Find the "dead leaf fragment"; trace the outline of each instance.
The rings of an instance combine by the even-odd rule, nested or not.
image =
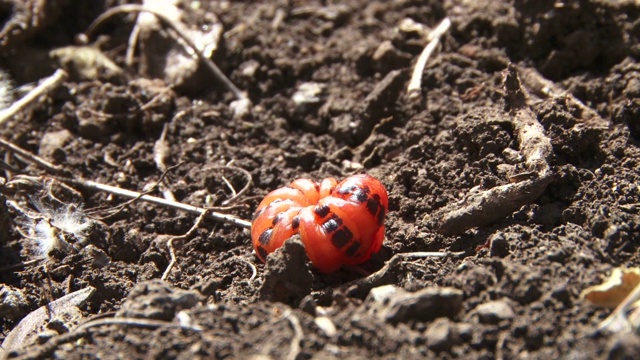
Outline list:
[[[35,338],[43,329],[51,319],[63,319],[81,315],[77,308],[85,303],[97,290],[93,287],[89,287],[76,291],[52,302],[35,310],[23,318],[9,333],[2,343],[0,350],[0,359],[5,359],[11,351],[17,350],[33,342]],[[77,318],[74,322],[80,322]],[[68,324],[69,327],[74,324]]]
[[[584,290],[581,294],[581,298],[587,300],[597,306],[610,308],[614,308],[620,304],[640,283],[640,267],[630,268],[620,267],[615,269],[607,280],[602,284],[590,287]]]

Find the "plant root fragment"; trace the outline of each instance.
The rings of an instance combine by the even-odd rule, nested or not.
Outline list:
[[[436,213],[424,219],[436,227],[441,234],[448,235],[455,235],[472,228],[489,224],[505,218],[525,205],[534,201],[542,194],[554,178],[549,164],[553,151],[550,139],[544,133],[544,128],[538,121],[532,110],[527,106],[525,94],[520,84],[516,68],[513,64],[509,64],[504,82],[506,93],[506,107],[509,112],[519,143],[519,151],[523,156],[527,173],[514,176],[512,180],[517,182],[498,186],[488,190],[471,194],[457,202],[446,206]]]

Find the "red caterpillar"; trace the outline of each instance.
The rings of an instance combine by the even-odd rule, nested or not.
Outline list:
[[[339,183],[333,178],[326,178],[320,183],[305,179],[294,180],[290,185],[273,191],[266,196],[259,205],[254,215],[251,232],[254,248],[259,258],[264,262],[267,255],[283,245],[284,241],[299,233],[309,258],[315,267],[322,272],[334,272],[344,265],[355,265],[368,260],[372,254],[380,250],[384,236],[384,220],[388,207],[388,195],[383,185],[376,179],[368,175],[353,175]]]

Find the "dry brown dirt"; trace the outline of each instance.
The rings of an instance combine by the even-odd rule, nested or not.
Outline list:
[[[551,359],[634,358],[640,347],[638,336],[599,334],[595,328],[610,313],[580,300],[581,290],[600,282],[613,267],[640,265],[640,5],[633,1],[598,0],[568,1],[357,0],[345,2],[299,1],[180,1],[191,14],[184,23],[199,24],[203,13],[215,13],[225,30],[214,60],[237,87],[247,92],[254,106],[244,116],[234,117],[230,104],[233,98],[207,71],[200,71],[194,83],[171,89],[161,80],[144,80],[137,64],[118,74],[102,74],[90,81],[73,76],[43,99],[0,126],[0,136],[63,167],[66,175],[140,191],[162,176],[154,160],[154,146],[166,124],[167,166],[178,165],[164,179],[179,202],[219,206],[232,195],[225,179],[237,190],[247,183],[241,171],[223,168],[230,163],[251,173],[252,185],[226,212],[248,220],[263,195],[298,178],[343,177],[366,172],[380,179],[388,189],[390,200],[383,250],[368,263],[324,276],[300,261],[301,248],[294,243],[262,265],[254,254],[248,230],[207,219],[188,239],[174,242],[177,262],[165,282],[159,280],[169,263],[168,238],[188,232],[197,216],[142,201],[127,205],[118,214],[106,217],[100,213],[126,201],[122,198],[78,187],[85,210],[104,218],[91,231],[88,242],[106,254],[109,264],[104,267],[84,252],[56,253],[45,261],[0,272],[0,286],[24,296],[17,306],[1,298],[0,341],[31,311],[72,292],[93,285],[96,293],[80,308],[85,320],[128,318],[127,323],[96,325],[73,334],[59,319],[47,325],[49,332],[8,355],[19,358],[168,358],[338,359],[395,358]],[[504,101],[503,72],[510,62],[543,75],[597,112],[598,121],[564,97],[548,97],[529,87],[528,103],[553,144],[552,181],[541,196],[503,219],[453,235],[441,235],[428,216],[471,193],[510,183],[509,169],[518,169],[518,140]],[[5,47],[1,63],[18,85],[51,73],[54,66],[34,55],[70,44],[96,17],[120,1],[34,1],[55,7],[50,19]],[[434,28],[447,15],[453,23],[423,73],[421,99],[412,102],[405,91],[412,67],[426,42],[419,35],[397,30],[403,18]],[[24,235],[25,221],[10,207],[0,243],[0,267],[35,259],[34,242]],[[102,52],[123,68],[127,41],[135,17],[121,14],[99,28]],[[452,251],[463,255],[394,261],[380,280],[354,289],[348,286],[381,269],[395,254],[421,251]],[[319,98],[300,106],[292,99],[301,83],[320,84]],[[393,294],[388,302],[373,300],[370,289],[382,285],[396,285],[407,292]],[[22,160],[4,157],[15,167],[35,176],[44,172]],[[0,9],[4,23],[19,9],[3,5]],[[6,191],[8,200],[19,195]]]

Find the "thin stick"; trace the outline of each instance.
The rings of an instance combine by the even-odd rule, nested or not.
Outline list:
[[[64,70],[59,69],[54,72],[54,74],[47,78],[23,97],[14,103],[10,107],[0,111],[0,124],[4,123],[8,119],[15,115],[29,104],[33,102],[44,93],[49,92],[58,87],[63,81],[67,79],[68,75]]]
[[[346,292],[350,296],[355,296],[367,292],[371,289],[378,286],[389,284],[395,281],[394,277],[389,276],[389,271],[398,264],[405,259],[434,257],[445,258],[453,256],[460,256],[464,254],[464,252],[413,252],[411,253],[397,253],[378,271],[364,278],[353,281],[344,285],[339,288],[342,292]]]
[[[20,358],[34,360],[51,358],[56,349],[61,345],[73,342],[90,335],[90,329],[101,326],[114,325],[147,328],[175,328],[194,331],[195,332],[201,332],[202,328],[195,326],[188,326],[159,320],[135,318],[121,318],[111,318],[92,320],[77,327],[70,332],[53,338],[44,344],[28,352]]]
[[[294,331],[294,335],[291,341],[291,346],[288,354],[286,359],[291,360],[296,360],[301,351],[300,344],[304,336],[303,330],[300,323],[298,318],[289,309],[285,311],[284,316],[290,323]]]
[[[93,21],[85,33],[88,38],[104,21],[113,16],[120,13],[135,13],[146,12],[154,15],[164,24],[173,30],[183,40],[214,75],[238,100],[249,102],[247,95],[232,83],[217,66],[214,62],[207,58],[198,47],[182,29],[170,19],[163,14],[151,8],[133,4],[128,4],[112,8],[106,11]]]
[[[422,77],[426,64],[431,55],[439,43],[441,37],[447,32],[451,25],[450,19],[446,16],[440,23],[429,35],[427,40],[429,40],[428,44],[424,48],[417,61],[407,88],[408,99],[414,99],[420,96]]]
[[[233,258],[237,259],[243,263],[247,264],[250,268],[252,272],[252,274],[250,278],[249,279],[250,281],[254,280],[257,276],[258,273],[257,270],[256,266],[251,262],[250,261],[238,256],[237,256]]]
[[[14,153],[23,158],[27,161],[35,164],[43,168],[49,172],[53,174],[58,174],[62,172],[62,168],[47,161],[38,156],[33,154],[29,151],[25,150],[10,142],[0,138],[0,147],[4,148]]]
[[[577,98],[570,92],[551,81],[543,77],[539,72],[534,69],[528,68],[519,68],[521,79],[537,96],[548,98],[566,98],[568,102],[579,108],[585,120],[591,120],[596,121],[603,126],[608,127],[607,123],[596,110],[584,104],[581,100]]]
[[[168,174],[171,171],[182,165],[182,163],[174,165],[164,171],[161,175],[158,181],[145,192],[140,193],[141,196],[149,194],[155,190],[155,189],[160,187],[160,185]],[[139,200],[139,196],[138,198],[134,198],[124,203],[119,205],[112,210],[111,214],[107,215],[103,219],[114,216],[120,212],[127,206]],[[169,201],[173,201],[173,199],[166,199]]]
[[[201,223],[205,217],[209,213],[209,209],[205,209],[205,211],[201,213],[187,233],[179,236],[173,236],[167,241],[167,245],[170,253],[171,260],[161,278],[162,282],[166,280],[176,262],[176,258],[175,251],[173,246],[173,242],[177,240],[182,240],[190,238]]]
[[[206,217],[215,220],[225,222],[243,228],[251,228],[251,222],[235,217],[236,216],[216,212],[203,208],[179,202],[148,195],[142,194],[138,192],[124,189],[88,180],[80,180],[65,178],[56,178],[57,180],[86,188],[90,190],[107,192],[119,196],[132,199],[139,199],[139,200],[164,206],[184,211],[194,214],[200,215],[206,212]]]
[[[222,202],[222,205],[225,206],[230,204],[234,202],[247,191],[250,187],[252,183],[252,177],[250,173],[246,170],[242,168],[234,166],[228,165],[221,168],[225,169],[229,169],[234,170],[241,172],[245,176],[247,180],[245,184],[241,190],[237,192],[233,188],[223,175],[223,179],[232,190],[233,194],[232,197]]]
[[[552,176],[545,176],[526,180],[516,183],[497,186],[482,192],[470,194],[461,200],[446,206],[435,213],[424,218],[425,221],[434,222],[440,233],[446,235],[455,235],[474,227],[485,225],[505,218],[523,206],[532,202],[542,194],[549,183],[553,180]]]
[[[222,179],[230,190],[232,194],[232,199],[236,197],[237,196],[237,192],[235,190],[233,186],[225,176],[223,174]],[[222,204],[225,205],[225,203]]]
[[[160,327],[184,329],[198,332],[202,331],[202,328],[195,326],[188,326],[159,320],[136,318],[120,317],[110,318],[94,320],[80,325],[72,332],[82,332],[90,328],[108,325],[123,325],[135,327],[150,328],[156,328]]]
[[[18,268],[27,266],[38,263],[39,262],[45,260],[45,257],[41,257],[28,261],[15,264],[2,267],[0,267],[0,272],[8,270],[12,270]]]

